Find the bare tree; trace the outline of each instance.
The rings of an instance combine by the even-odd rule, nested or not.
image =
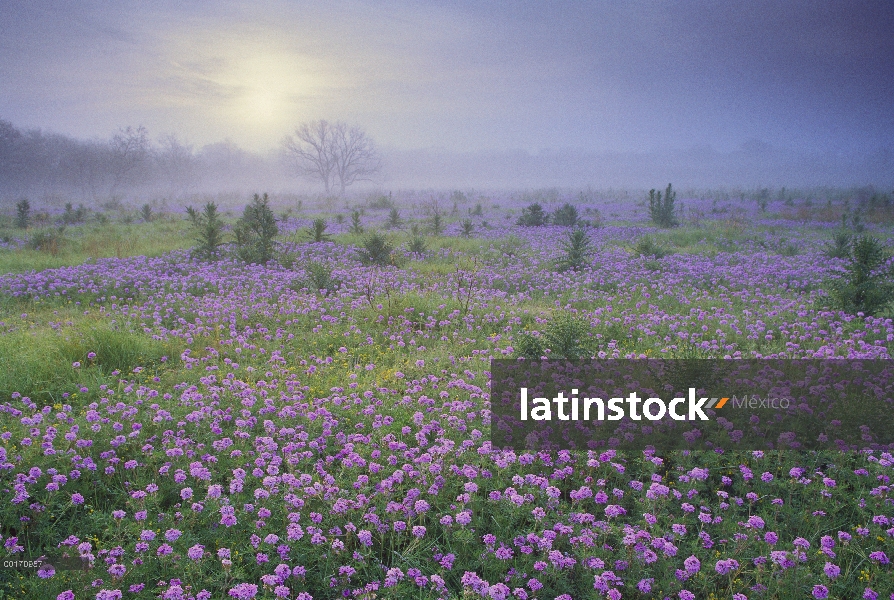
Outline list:
[[[327,195],[337,186],[342,196],[348,186],[358,181],[367,181],[381,169],[379,157],[372,141],[362,129],[340,122],[332,123],[322,120],[301,124],[295,131],[294,136],[287,136],[283,141],[283,149],[287,160],[299,175],[319,181],[323,184]]]
[[[159,169],[169,185],[169,195],[173,198],[188,193],[195,182],[197,166],[192,146],[181,144],[174,133],[161,137],[160,142],[160,147],[155,153],[154,158]]]
[[[113,196],[121,187],[138,183],[145,167],[150,151],[150,143],[147,130],[142,125],[135,129],[129,126],[112,136],[110,144],[112,163],[113,180],[110,192]]]

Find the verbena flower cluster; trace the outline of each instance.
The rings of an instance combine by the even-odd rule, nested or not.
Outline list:
[[[840,267],[840,261],[822,257],[819,237],[804,236],[802,253],[786,257],[772,251],[776,234],[758,232],[722,253],[679,253],[654,262],[632,255],[624,246],[653,229],[639,226],[592,229],[589,235],[599,249],[586,269],[559,273],[549,269],[564,228],[511,228],[523,245],[501,236],[484,241],[475,270],[363,267],[354,251],[332,243],[289,244],[295,267],[197,262],[181,251],[153,258],[106,259],[90,264],[0,277],[4,306],[33,307],[4,313],[3,336],[48,329],[61,340],[79,335],[79,325],[59,319],[34,320],[57,310],[102,321],[176,352],[162,357],[138,356],[126,369],[108,367],[113,347],[92,347],[65,368],[66,387],[44,394],[15,392],[0,403],[0,553],[8,557],[63,553],[83,561],[82,570],[42,569],[14,581],[11,593],[57,598],[159,598],[167,600],[226,598],[544,598],[894,598],[894,457],[888,452],[835,453],[713,452],[515,452],[493,448],[489,439],[489,360],[514,356],[513,340],[523,331],[540,331],[555,311],[570,311],[589,323],[600,358],[663,356],[685,349],[715,357],[890,358],[894,329],[891,319],[859,317],[822,308],[822,282]],[[313,261],[330,266],[340,286],[326,295],[308,285],[305,265]],[[431,259],[436,266],[466,260],[463,254],[445,249]]]

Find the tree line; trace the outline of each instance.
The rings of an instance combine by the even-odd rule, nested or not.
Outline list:
[[[369,181],[380,171],[381,163],[373,142],[361,128],[340,122],[316,121],[299,125],[292,134],[283,138],[277,151],[265,155],[249,152],[228,141],[207,145],[199,149],[182,142],[173,133],[152,141],[146,128],[141,126],[121,128],[107,139],[82,140],[37,129],[24,130],[0,118],[0,196],[12,197],[60,193],[77,196],[84,201],[106,201],[149,190],[174,198],[184,197],[194,192],[205,182],[212,182],[219,190],[222,185],[241,187],[282,180],[294,176],[322,185],[326,193],[344,193],[347,187],[359,181]]]

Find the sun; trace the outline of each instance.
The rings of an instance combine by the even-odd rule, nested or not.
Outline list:
[[[229,67],[223,75],[222,80],[233,92],[225,110],[226,116],[232,124],[245,131],[247,135],[268,137],[282,135],[293,125],[297,114],[301,112],[301,99],[312,98],[323,89],[321,78],[313,75],[313,66],[309,61],[290,53],[267,50],[253,54],[234,53],[229,62]]]
[[[289,104],[286,97],[276,90],[258,87],[249,90],[239,99],[234,108],[240,115],[240,121],[246,124],[266,126],[273,125],[282,121],[289,111]]]

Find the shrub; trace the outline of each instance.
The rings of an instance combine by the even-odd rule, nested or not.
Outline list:
[[[255,194],[251,203],[245,208],[242,218],[238,221],[234,230],[236,238],[237,254],[242,261],[249,263],[264,264],[273,258],[274,251],[274,239],[278,232],[275,216],[270,208],[267,193],[261,197]]]
[[[223,242],[223,226],[215,202],[207,202],[201,214],[191,207],[187,207],[187,213],[195,233],[197,245],[193,250],[194,255],[203,260],[214,260],[218,257],[219,249]]]
[[[537,359],[543,356],[570,360],[587,358],[593,355],[584,342],[590,332],[590,326],[582,319],[570,313],[564,312],[553,317],[546,326],[539,338],[527,332],[520,334],[515,350],[516,355],[531,359]]]
[[[307,233],[313,243],[319,243],[329,241],[331,240],[331,236],[325,232],[327,225],[325,219],[321,218],[317,218],[313,222],[310,228],[308,228]]]
[[[385,237],[377,232],[373,232],[363,243],[363,248],[360,253],[363,264],[368,265],[376,265],[383,266],[391,263],[393,248],[388,242]]]
[[[83,206],[80,206],[76,212],[71,202],[64,204],[64,211],[62,216],[62,220],[64,224],[73,224],[79,221],[79,215],[78,213],[84,211]]]
[[[462,221],[461,226],[460,235],[467,238],[471,237],[474,227],[472,222],[469,218]]]
[[[637,243],[634,248],[635,254],[642,257],[648,256],[660,259],[672,253],[671,251],[657,244],[650,237],[642,237]]]
[[[376,198],[369,203],[369,208],[374,209],[390,209],[394,208],[394,204],[390,192],[388,196],[382,195]]]
[[[351,215],[351,219],[350,232],[353,234],[360,235],[363,233],[364,229],[360,222],[361,216],[359,210],[354,210]]]
[[[152,207],[148,204],[143,204],[140,210],[140,215],[143,221],[147,223],[152,221],[154,216],[153,214]]]
[[[518,225],[527,227],[534,226],[542,226],[546,224],[548,220],[548,217],[539,203],[534,203],[522,209],[522,213],[517,222]]]
[[[834,234],[831,242],[826,243],[823,250],[824,255],[830,258],[847,259],[850,255],[852,237],[847,231],[841,230]]]
[[[836,307],[854,315],[860,311],[866,315],[873,315],[882,310],[894,300],[894,270],[890,267],[884,268],[891,257],[877,238],[870,236],[860,236],[851,244],[848,256],[849,262],[845,269],[845,276],[831,283],[831,294],[835,302]]]
[[[652,189],[649,193],[649,212],[651,220],[660,227],[674,227],[678,225],[678,221],[675,214],[675,204],[676,192],[673,191],[669,183],[662,199],[662,192]]]
[[[185,210],[186,210],[187,218],[192,226],[197,227],[199,224],[199,213],[192,206],[188,206]]]
[[[778,251],[780,255],[789,257],[798,255],[800,252],[800,248],[796,244],[790,243],[780,244]]]
[[[309,282],[318,290],[325,293],[337,289],[340,285],[340,281],[332,275],[332,268],[327,265],[317,261],[313,261],[307,264],[306,270]]]
[[[16,205],[16,217],[15,221],[16,227],[23,229],[27,229],[30,222],[30,213],[31,209],[29,201],[26,199],[21,199]]]
[[[386,227],[390,229],[395,228],[399,228],[402,226],[403,222],[400,216],[400,214],[397,208],[394,207],[390,210],[388,219],[386,222]]]
[[[556,266],[559,271],[564,271],[571,270],[576,271],[582,268],[588,261],[593,252],[592,244],[586,232],[583,228],[576,228],[569,232],[566,239],[562,243],[562,248],[565,254],[557,261]]]
[[[42,230],[35,233],[29,241],[28,246],[32,249],[48,253],[55,257],[58,253],[61,245],[64,240],[64,232],[65,226],[62,225],[55,229]]]
[[[523,357],[529,359],[539,359],[546,354],[541,339],[527,332],[522,332],[518,337],[515,346],[515,352],[517,356]]]
[[[427,247],[424,238],[416,234],[410,241],[408,248],[409,252],[417,254],[423,254],[427,251]]]
[[[578,224],[579,218],[577,208],[569,203],[566,203],[553,213],[552,219],[553,225],[573,227]]]
[[[439,236],[443,233],[444,227],[444,223],[442,215],[440,211],[436,209],[433,213],[431,218],[429,227],[431,232],[433,236]]]
[[[475,208],[469,213],[473,216],[483,216],[483,209],[481,203],[476,203]]]

